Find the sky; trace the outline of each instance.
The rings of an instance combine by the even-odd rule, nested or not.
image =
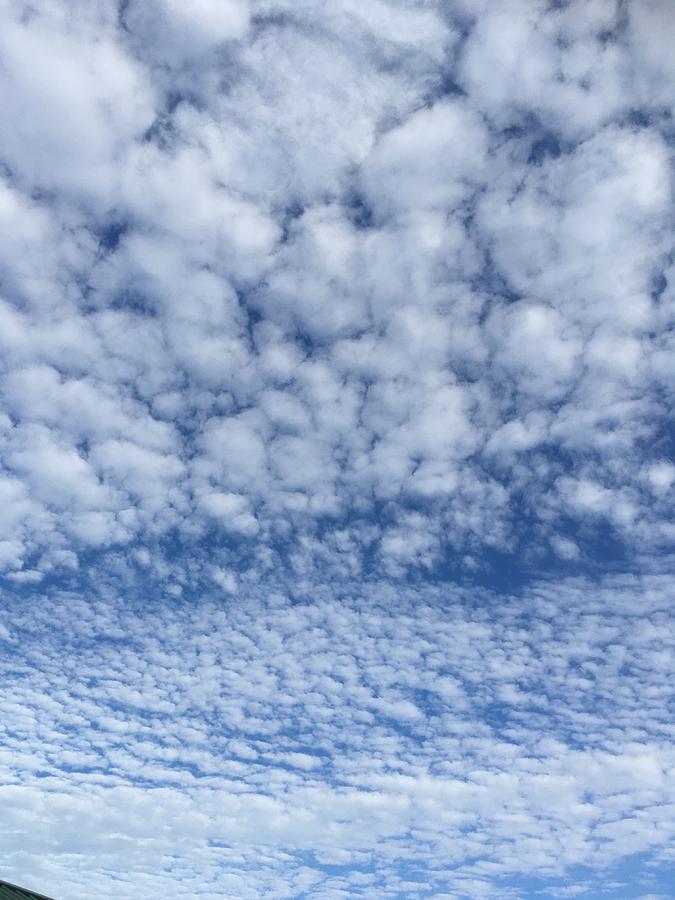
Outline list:
[[[662,900],[675,896],[675,517],[675,201],[672,182],[675,139],[675,4],[668,0],[136,0],[0,0],[0,876],[62,900],[438,899],[445,900]]]

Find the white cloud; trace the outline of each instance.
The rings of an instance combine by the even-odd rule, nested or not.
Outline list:
[[[125,53],[108,22],[103,22],[78,11],[75,5],[51,2],[41,5],[39,11],[20,3],[4,2],[3,7],[2,47],[4,92],[6,96],[2,116],[4,162],[32,190],[62,190],[111,202],[113,192],[118,185],[117,160],[128,148],[128,144],[151,124],[154,114],[154,93],[140,66]]]
[[[236,875],[240,897],[254,896],[309,879],[317,896],[331,896],[331,865],[346,866],[345,891],[388,896],[414,870],[432,892],[466,892],[472,878],[495,890],[496,879],[527,873],[562,886],[565,866],[582,864],[602,871],[636,849],[657,854],[672,826],[670,723],[665,703],[673,654],[668,578],[617,578],[600,583],[541,583],[495,607],[487,595],[444,588],[396,591],[386,584],[348,587],[351,600],[324,591],[322,598],[290,605],[281,584],[270,603],[240,588],[237,604],[202,599],[196,604],[159,608],[103,598],[34,597],[32,609],[3,606],[8,633],[22,633],[22,653],[41,667],[17,667],[5,659],[11,692],[3,696],[3,852],[7,871],[21,880],[49,884],[65,898],[91,892],[129,896],[142,883],[149,898],[165,896],[168,878],[177,897]],[[123,869],[127,881],[110,881],[108,872]],[[75,641],[75,661],[64,649]],[[359,882],[362,869],[378,873]],[[433,865],[441,857],[453,866]]]
[[[362,177],[367,197],[379,216],[403,215],[412,210],[441,209],[447,213],[457,208],[481,179],[485,171],[487,143],[486,128],[474,111],[464,102],[443,100],[428,108],[414,113],[401,124],[384,134],[364,163]]]
[[[249,15],[248,3],[244,0],[218,0],[214,3],[207,0],[192,0],[188,3],[180,3],[175,0],[163,0],[163,5],[178,28],[187,30],[188,34],[192,32],[207,42],[217,42],[242,37],[248,27]],[[186,39],[183,32],[182,39]]]
[[[247,499],[239,494],[215,492],[203,496],[201,500],[201,506],[208,514],[221,522],[226,530],[247,535],[255,535],[258,530],[258,524],[254,516],[249,510],[249,505]]]
[[[482,2],[346,0],[324,5],[284,0],[131,0],[125,4],[0,1],[3,103],[0,113],[0,553],[15,691],[4,695],[3,865],[73,896],[106,896],[111,871],[128,894],[244,897],[521,896],[500,877],[539,873],[555,896],[567,865],[605,866],[640,847],[661,867],[666,857],[672,724],[664,713],[670,668],[668,585],[657,577],[606,579],[608,567],[657,573],[672,568],[673,207],[670,111],[674,101],[667,2],[516,0],[507,10]],[[437,588],[449,579],[490,581],[494,594]],[[143,609],[117,605],[117,596],[143,596]],[[542,576],[519,597],[511,581]]]
[[[326,555],[312,535],[319,520],[368,515],[377,502],[394,502],[379,533],[393,549],[398,518],[420,503],[436,505],[414,559],[425,565],[478,541],[509,547],[510,496],[515,492],[539,510],[536,541],[545,548],[555,516],[589,508],[566,500],[556,512],[551,483],[562,477],[600,484],[623,498],[618,524],[642,542],[667,533],[667,491],[658,510],[642,503],[640,466],[628,462],[651,429],[650,379],[667,380],[666,317],[650,296],[668,245],[667,148],[658,128],[626,124],[603,77],[637,63],[632,48],[651,13],[624,38],[603,43],[617,22],[613,5],[544,12],[543,5],[520,3],[505,32],[487,8],[470,27],[465,11],[371,4],[333,8],[318,31],[309,8],[225,3],[168,9],[134,2],[125,9],[123,29],[103,8],[86,12],[55,2],[36,15],[5,7],[13,53],[56,36],[48,52],[70,57],[52,86],[82,128],[97,130],[66,157],[37,133],[21,161],[10,142],[1,208],[9,226],[0,261],[7,291],[1,310],[8,369],[3,379],[4,408],[16,425],[6,460],[45,515],[27,530],[19,560],[57,542],[79,552],[65,494],[81,507],[84,473],[90,471],[88,518],[102,544],[170,531],[200,534],[211,518],[201,496],[238,494],[257,511],[236,529],[273,549],[275,537],[296,531],[298,553]],[[47,485],[32,443],[38,425],[45,442],[78,463],[83,478]],[[15,103],[36,110],[41,102],[10,67]],[[71,67],[101,72],[98,80],[78,78],[78,101],[65,94]],[[564,467],[551,457],[525,462],[558,444],[574,456]],[[119,58],[123,78],[113,86],[104,77],[108,56]],[[494,61],[517,57],[522,43],[528,66],[508,65],[508,79]],[[364,557],[357,538],[350,540],[350,567]],[[545,148],[527,166],[528,140]],[[562,109],[574,134],[546,137],[562,127]],[[450,68],[454,94],[438,96]],[[507,87],[516,103],[493,105]],[[585,121],[571,122],[566,96]],[[217,81],[227,58],[227,90]],[[524,298],[506,304],[503,290]]]

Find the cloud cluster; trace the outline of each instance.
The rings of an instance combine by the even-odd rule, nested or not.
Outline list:
[[[3,860],[15,879],[47,887],[66,900],[83,896],[132,896],[141,885],[147,898],[184,897],[500,897],[563,896],[571,884],[587,896],[645,896],[659,888],[672,865],[675,752],[668,700],[675,647],[670,578],[615,576],[602,582],[536,583],[523,594],[500,597],[450,587],[395,590],[385,583],[315,588],[312,598],[300,599],[294,586],[279,585],[264,599],[243,589],[229,605],[203,597],[199,603],[137,597],[42,595],[23,605],[3,602],[2,747],[0,754]],[[622,875],[618,863],[631,854],[642,854],[640,867]]]
[[[506,12],[481,4],[338,3],[319,17],[312,4],[204,2],[187,7],[167,0],[134,0],[119,7],[54,0],[36,7],[8,0],[3,4],[2,221],[2,491],[13,500],[4,506],[0,557],[10,578],[37,578],[92,551],[174,539],[227,546],[245,539],[252,555],[315,561],[314,545],[332,548],[330,564],[351,574],[375,566],[391,573],[451,563],[470,570],[483,565],[484,551],[585,560],[598,533],[608,533],[625,556],[673,544],[667,417],[672,403],[672,221],[669,57],[660,44],[668,4],[518,2]]]
[[[510,897],[632,890],[659,897],[671,858],[673,723],[666,710],[673,649],[667,573],[674,555],[675,470],[672,419],[675,383],[672,4],[667,0],[514,0],[506,7],[483,0],[119,0],[0,0],[0,562],[3,654],[2,859],[18,881],[41,878],[46,893],[158,897]],[[640,877],[624,858],[642,853]]]

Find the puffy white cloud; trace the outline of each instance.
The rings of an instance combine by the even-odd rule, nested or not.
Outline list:
[[[664,0],[649,0],[644,3],[632,3],[629,7],[631,48],[633,56],[633,68],[632,72],[639,90],[639,103],[650,108],[658,108],[660,105],[672,111],[672,81],[673,61],[668,49],[666,36],[673,21],[672,7]]]
[[[522,0],[508,10],[486,4],[483,10],[470,3],[466,11],[474,17],[474,25],[465,44],[459,66],[459,83],[499,127],[506,127],[529,116],[552,133],[554,140],[576,140],[626,112],[634,98],[624,83],[630,67],[630,57],[622,43],[621,6],[614,0],[574,1],[553,6],[543,0]]]
[[[366,196],[378,216],[399,215],[418,209],[442,210],[447,213],[456,210],[480,181],[485,171],[487,144],[486,128],[472,108],[461,100],[441,100],[429,108],[415,112],[403,122],[381,136],[372,152],[362,166],[362,177]]]
[[[320,553],[315,530],[335,517],[335,547],[350,545],[351,565],[358,564],[360,539],[394,548],[398,520],[423,503],[426,528],[424,564],[469,545],[517,545],[507,534],[524,491],[538,516],[520,524],[544,551],[561,515],[586,515],[590,508],[550,489],[557,478],[579,479],[630,498],[631,515],[607,516],[642,542],[664,533],[669,493],[661,491],[658,511],[641,499],[646,482],[628,461],[655,426],[650,380],[667,381],[667,313],[652,295],[665,257],[671,211],[666,143],[657,125],[629,123],[608,87],[608,73],[640,65],[633,49],[656,12],[632,13],[624,35],[612,5],[550,10],[537,3],[519,3],[504,31],[495,10],[339,3],[317,29],[310,7],[278,4],[128,4],[119,21],[106,10],[54,2],[35,15],[15,4],[4,7],[14,56],[56,34],[45,60],[62,78],[49,85],[85,130],[67,160],[50,137],[36,134],[19,167],[16,147],[9,141],[0,210],[10,225],[3,247],[3,342],[9,367],[2,383],[5,411],[12,417],[10,477],[20,477],[49,527],[27,530],[20,557],[47,547],[79,552],[64,502],[70,484],[74,508],[83,501],[78,480],[48,490],[32,462],[19,460],[28,424],[94,474],[101,506],[88,512],[104,544],[171,530],[199,535],[215,521],[201,497],[240,495],[258,524],[239,528],[269,554],[294,531],[300,555]],[[10,66],[14,103],[35,110],[42,101]],[[348,520],[370,515],[381,501],[391,503],[380,526]],[[71,67],[100,75],[77,79],[78,101],[67,94]],[[121,77],[113,86],[104,76],[111,57],[119,58]],[[550,450],[557,445],[573,457],[564,462]]]
[[[112,202],[112,195],[119,182],[117,162],[128,151],[130,143],[151,125],[154,115],[154,92],[144,75],[143,68],[127,54],[117,38],[112,22],[97,3],[90,12],[72,3],[47,2],[38,9],[26,3],[5,1],[2,5],[2,76],[6,100],[2,110],[3,162],[30,190],[77,193],[86,202]]]
[[[226,530],[247,535],[257,534],[258,525],[254,515],[249,510],[249,505],[247,499],[239,494],[217,492],[203,495],[200,506],[211,516],[222,523]],[[226,576],[225,583],[230,585],[230,581]]]
[[[246,0],[218,0],[214,3],[207,0],[193,0],[188,4],[183,4],[173,0],[165,0],[162,4],[166,9],[170,18],[178,27],[181,41],[185,41],[185,30],[188,34],[193,33],[208,42],[219,42],[243,36],[248,25],[250,12]]]

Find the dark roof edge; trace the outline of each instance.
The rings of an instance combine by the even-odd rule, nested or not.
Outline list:
[[[38,900],[53,900],[55,899],[47,896],[36,892],[27,888],[19,886],[1,879],[0,880],[0,886],[4,886],[30,895]]]

